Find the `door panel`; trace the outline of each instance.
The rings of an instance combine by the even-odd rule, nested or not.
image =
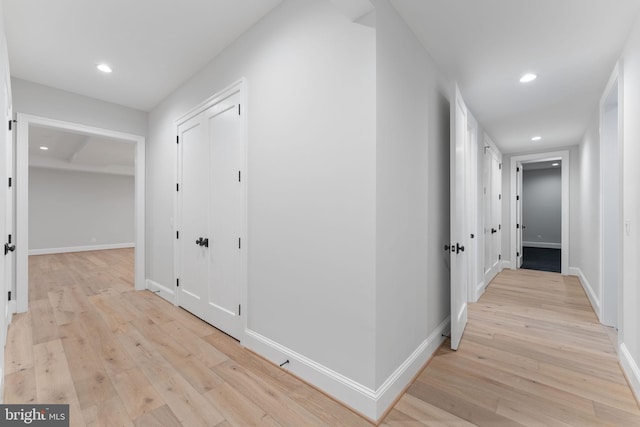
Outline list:
[[[499,271],[500,266],[501,212],[501,178],[500,159],[499,154],[489,147],[485,153],[485,238],[485,282],[488,283]]]
[[[209,146],[205,137],[205,131],[201,114],[179,126],[178,132],[180,140],[179,149],[181,153],[181,173],[179,197],[180,220],[181,224],[179,229],[180,235],[178,241],[181,265],[181,270],[177,301],[179,305],[201,318],[206,319],[207,279],[209,268],[207,247],[196,244],[197,239],[208,237],[208,227],[209,202],[206,196],[209,179]]]
[[[240,93],[236,92],[228,96],[223,96],[201,113],[178,126],[179,148],[179,195],[178,200],[179,234],[177,255],[179,268],[178,304],[212,325],[237,339],[241,338],[242,326],[240,309],[242,270],[241,249],[242,223],[244,216],[244,205],[241,175],[243,159],[242,126],[240,115]]]
[[[239,310],[240,298],[240,245],[242,209],[242,195],[239,171],[242,165],[241,125],[237,107],[239,95],[235,94],[216,109],[207,113],[207,117],[211,155],[211,189],[210,193],[211,207],[209,223],[210,227],[210,254],[211,272],[209,284],[208,311],[211,316],[211,323],[233,336],[238,337],[240,332]]]
[[[453,92],[451,107],[451,139],[450,172],[451,176],[450,189],[450,238],[452,247],[451,258],[451,348],[457,350],[467,322],[468,257],[464,249],[467,241],[466,218],[466,165],[467,109],[456,84]]]

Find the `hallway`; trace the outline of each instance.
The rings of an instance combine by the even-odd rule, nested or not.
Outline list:
[[[443,425],[467,425],[466,420],[476,425],[569,425],[573,426],[612,425],[640,425],[640,411],[617,362],[613,346],[604,327],[598,323],[577,278],[530,270],[505,270],[496,277],[478,303],[469,306],[469,320],[460,348],[456,353],[443,346],[387,418],[385,425],[405,425],[417,421],[429,426],[437,419]]]

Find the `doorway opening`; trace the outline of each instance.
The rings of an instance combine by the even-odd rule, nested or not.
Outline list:
[[[145,289],[144,187],[144,137],[40,117],[18,114],[16,178],[20,184],[17,188],[16,225],[17,229],[16,238],[17,265],[16,272],[16,311],[27,312],[29,301],[29,254],[42,254],[94,249],[111,249],[134,246],[134,289],[139,290]],[[64,218],[61,210],[47,218],[48,212],[41,212],[42,202],[52,195],[45,185],[55,177],[67,181],[67,188],[73,182],[79,185],[86,184],[90,181],[86,172],[97,172],[108,175],[124,177],[133,175],[133,242],[108,245],[98,233],[108,234],[114,230],[104,230],[94,227],[91,235],[87,239],[81,226],[88,212],[80,212],[75,221],[72,235],[56,234],[53,228],[70,218]],[[30,218],[41,218],[51,232],[42,233],[42,228],[30,236]],[[67,200],[78,200],[78,187],[71,193],[57,195],[70,199],[58,199],[59,204]],[[33,172],[34,194],[30,194],[30,165]],[[133,154],[133,164],[126,161],[118,160]],[[81,206],[75,205],[76,210],[81,211]],[[77,182],[83,179],[88,182]],[[85,204],[84,208],[91,209]]]
[[[523,267],[524,257],[525,238],[528,238],[527,243],[528,247],[545,246],[555,249],[558,242],[549,241],[545,243],[545,236],[551,237],[551,232],[539,233],[535,228],[525,235],[528,226],[524,217],[523,178],[526,164],[536,164],[532,167],[544,168],[548,164],[549,168],[560,168],[560,237],[559,241],[560,257],[560,273],[567,276],[569,272],[569,182],[569,151],[560,151],[516,156],[511,157],[510,173],[511,177],[510,214],[511,212],[510,243],[511,269],[518,269]],[[557,167],[552,165],[557,163]]]
[[[561,273],[561,242],[562,220],[562,160],[550,160],[541,162],[528,162],[522,164],[522,191],[520,195],[522,203],[522,252],[523,260],[521,268],[534,270]]]

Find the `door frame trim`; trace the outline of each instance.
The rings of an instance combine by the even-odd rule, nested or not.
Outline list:
[[[518,269],[516,256],[517,250],[516,234],[514,228],[517,223],[516,212],[516,198],[517,194],[516,181],[516,170],[518,163],[522,163],[539,162],[553,160],[562,160],[561,178],[562,184],[562,197],[561,208],[562,212],[561,251],[561,275],[569,275],[569,244],[570,208],[570,185],[569,181],[570,173],[570,154],[569,150],[559,151],[545,152],[522,155],[512,156],[510,161],[510,245],[511,269]]]
[[[145,137],[127,133],[70,122],[21,113],[17,113],[16,179],[16,298],[17,312],[26,312],[28,308],[28,240],[29,148],[29,126],[32,125],[111,138],[121,139],[135,144],[135,220],[135,263],[134,284],[135,290],[144,290],[146,287],[145,256],[146,258],[145,235]]]
[[[241,108],[240,123],[242,162],[241,197],[242,201],[241,226],[240,236],[242,243],[242,249],[240,255],[240,303],[242,308],[240,318],[241,323],[240,342],[243,346],[246,340],[247,320],[249,311],[248,300],[248,254],[249,250],[248,225],[248,184],[249,180],[248,165],[248,109],[247,105],[248,93],[248,81],[243,77],[219,91],[185,113],[175,120],[174,127],[176,138],[179,134],[179,126],[219,102],[234,94],[239,92]],[[173,289],[176,289],[176,285],[181,269],[179,246],[174,238],[173,242],[174,262],[174,282]],[[174,191],[174,218],[176,219],[174,227],[174,236],[182,222],[181,213],[179,208],[180,196],[179,191]],[[181,183],[181,150],[176,143],[176,164],[175,173],[176,183]],[[178,306],[178,291],[173,291],[173,304]]]

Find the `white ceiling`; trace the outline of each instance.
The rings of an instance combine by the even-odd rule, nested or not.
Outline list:
[[[135,155],[135,144],[129,141],[43,127],[29,126],[29,162],[30,166],[67,170],[125,175],[134,175]],[[48,150],[43,150],[39,147],[46,147]]]
[[[12,76],[26,80],[142,110],[149,111],[274,7],[282,0],[8,0],[4,0],[3,4]],[[109,63],[114,72],[106,76],[94,67],[101,62]]]
[[[469,108],[504,153],[528,151],[578,144],[598,107],[598,102],[640,7],[639,0],[390,0],[443,71],[456,79]],[[538,79],[527,85],[519,84],[519,78],[526,72],[538,73]],[[531,138],[538,135],[544,138],[535,144]]]
[[[506,153],[528,151],[577,144],[596,110],[598,101],[640,6],[640,0],[391,0],[442,70],[458,82],[469,107],[494,141]],[[142,110],[150,110],[280,2],[276,0],[55,0],[3,0],[12,76]],[[371,7],[368,0],[330,0],[346,13],[356,15]],[[519,77],[526,72],[536,72],[540,78],[527,85],[519,83]],[[108,62],[115,72],[105,75],[95,69],[95,63]],[[543,140],[533,144],[530,139],[538,134]]]

